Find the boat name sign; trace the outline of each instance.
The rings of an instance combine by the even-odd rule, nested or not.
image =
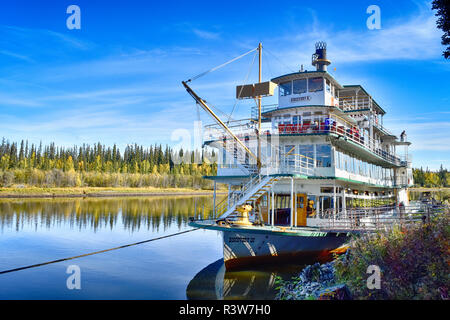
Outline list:
[[[292,103],[293,102],[303,101],[307,101],[311,100],[311,96],[303,96],[301,97],[295,97],[290,99]]]

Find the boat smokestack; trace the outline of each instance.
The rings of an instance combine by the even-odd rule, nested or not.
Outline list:
[[[326,46],[327,48],[326,42],[322,41],[320,41],[315,44],[316,51],[312,56],[312,65],[315,66],[317,71],[327,71],[327,66],[331,64],[331,60],[327,60],[327,51]]]

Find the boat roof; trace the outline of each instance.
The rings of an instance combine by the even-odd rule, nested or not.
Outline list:
[[[300,72],[291,73],[287,74],[271,79],[271,81],[278,84],[285,81],[289,81],[292,80],[309,78],[312,75],[319,77],[324,77],[331,81],[338,89],[343,89],[342,85],[339,84],[328,72],[324,71],[298,71]]]
[[[371,96],[361,85],[342,85],[337,82],[329,72],[325,71],[300,71],[296,72],[287,74],[273,78],[271,81],[277,84],[279,84],[285,81],[289,81],[299,79],[303,79],[311,77],[311,75],[319,77],[324,77],[332,82],[340,91],[353,90],[360,90],[367,96],[372,98],[373,104],[376,110],[383,115],[387,113]]]
[[[353,90],[361,90],[366,96],[371,97],[373,104],[379,113],[384,114],[382,115],[386,114],[386,112],[371,96],[361,85],[344,85],[342,90],[340,91]]]

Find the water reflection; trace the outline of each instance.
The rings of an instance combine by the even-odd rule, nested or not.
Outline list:
[[[176,226],[180,229],[187,226],[189,215],[204,218],[210,217],[212,213],[212,198],[208,196],[189,197],[181,196],[177,197],[156,197],[144,198],[140,197],[108,198],[62,199],[52,199],[0,200],[0,230],[15,228],[18,232],[25,227],[44,228],[50,228],[63,225],[67,225],[72,228],[97,230],[104,228],[113,229],[120,219],[124,229],[134,232],[142,228],[158,232],[161,227],[165,230],[170,226]]]
[[[223,259],[219,259],[206,267],[196,274],[187,287],[186,292],[187,299],[194,300],[200,299],[207,300],[224,300],[244,299],[249,300],[258,299],[267,299],[271,300],[275,298],[276,292],[275,278],[278,276],[285,280],[290,279],[295,276],[303,269],[304,265],[300,264],[290,265],[291,264],[254,267],[255,268],[236,271],[227,271],[224,266]]]

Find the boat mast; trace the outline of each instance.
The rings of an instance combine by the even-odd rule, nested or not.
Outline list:
[[[260,139],[261,125],[261,96],[258,96],[258,120],[257,141],[257,154],[258,162],[257,160],[258,168],[258,173],[260,172],[261,168],[261,160],[260,162],[261,156],[261,143]],[[260,84],[262,80],[262,45],[260,42],[258,46],[259,58],[259,78],[258,80]]]

